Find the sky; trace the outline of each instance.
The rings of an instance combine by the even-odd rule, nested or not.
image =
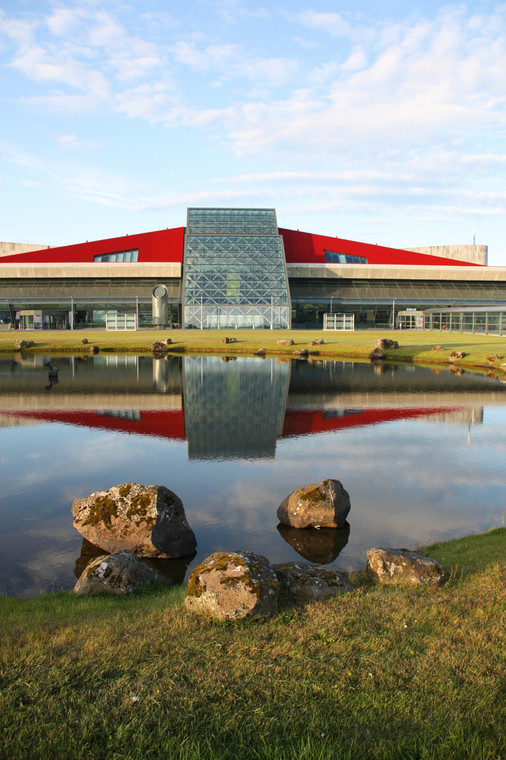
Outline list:
[[[0,19],[0,239],[4,241],[60,245],[186,225],[187,206],[276,208],[279,226],[396,247],[475,243],[489,245],[489,265],[506,265],[506,4],[480,0],[455,4],[426,0],[340,0],[273,0],[264,6],[261,0],[84,0],[75,3],[44,0],[1,0]]]

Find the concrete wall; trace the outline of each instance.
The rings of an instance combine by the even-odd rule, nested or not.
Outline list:
[[[411,248],[405,248],[405,250],[436,256],[449,258],[462,261],[483,265],[487,265],[488,261],[488,246],[482,245],[463,244],[461,245],[447,245],[423,247]]]
[[[44,249],[45,248],[49,248],[50,246],[45,245],[25,244],[21,243],[5,242],[0,242],[0,257],[3,257],[11,255]]]

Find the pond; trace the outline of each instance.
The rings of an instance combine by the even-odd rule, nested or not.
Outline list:
[[[73,526],[71,506],[74,499],[126,482],[165,485],[180,496],[198,543],[196,556],[160,562],[161,570],[182,583],[192,567],[215,550],[248,550],[262,554],[273,562],[307,560],[343,569],[360,568],[365,562],[367,549],[376,546],[412,547],[480,531],[505,523],[506,384],[484,374],[386,364],[292,361],[262,358],[96,356],[48,357],[19,354],[0,358],[0,521],[0,594],[27,597],[41,592],[72,588],[93,550]],[[346,529],[297,531],[279,526],[276,514],[279,504],[293,489],[327,478],[339,479],[350,496],[351,508]]]

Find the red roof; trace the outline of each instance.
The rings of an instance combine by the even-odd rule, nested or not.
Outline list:
[[[324,250],[331,252],[363,257],[367,260],[367,264],[375,265],[411,265],[444,266],[479,266],[468,262],[399,249],[347,240],[342,238],[325,236],[280,228],[279,233],[283,236],[287,264],[325,264]]]
[[[182,263],[182,258],[185,227],[131,235],[52,248],[12,255],[2,259],[2,263],[38,263],[42,264],[61,263],[93,263],[94,256],[137,249],[139,253],[138,258],[139,263],[160,262]]]
[[[138,259],[139,263],[159,262],[182,263],[185,227],[175,228],[59,247],[49,248],[12,255],[2,259],[1,263],[93,263],[94,257],[100,255],[138,249]],[[279,232],[283,238],[287,264],[325,264],[324,250],[336,253],[357,256],[366,259],[367,264],[377,265],[466,266],[481,266],[463,261],[338,238],[280,228]]]

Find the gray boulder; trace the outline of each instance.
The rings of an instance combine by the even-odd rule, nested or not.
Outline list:
[[[73,500],[72,512],[76,529],[90,542],[108,552],[131,551],[142,557],[177,558],[192,554],[197,546],[195,536],[186,519],[183,504],[177,495],[165,487],[153,485],[146,486],[134,483],[126,483],[111,488],[107,491],[93,493],[86,498]]]
[[[317,484],[304,486],[295,490],[282,502],[277,511],[277,516],[280,522],[291,527],[300,529],[312,527],[320,528],[340,528],[345,526],[347,516],[350,510],[350,502],[349,495],[338,480],[327,479]]]
[[[79,595],[90,595],[100,593],[119,595],[124,595],[132,593],[159,580],[160,576],[131,552],[122,551],[113,554],[100,556],[91,561],[79,578],[74,588],[74,592]]]
[[[366,572],[373,578],[383,584],[423,584],[428,583],[436,585],[440,585],[443,579],[444,571],[440,564],[435,560],[427,557],[420,552],[404,549],[374,548],[367,551],[367,559]]]
[[[324,569],[304,562],[286,563],[274,565],[280,582],[280,591],[292,601],[300,603],[315,601],[323,601],[334,597],[338,594],[352,591],[353,587],[346,573],[335,570]]]
[[[220,620],[236,620],[248,617],[266,617],[274,615],[277,611],[277,605],[279,582],[276,572],[266,558],[249,552],[219,552],[211,555],[195,568],[190,575],[188,582],[188,590],[185,602],[186,607],[189,611]]]
[[[395,349],[399,348],[399,343],[395,340],[385,338],[381,338],[376,340],[375,347],[382,350]]]

